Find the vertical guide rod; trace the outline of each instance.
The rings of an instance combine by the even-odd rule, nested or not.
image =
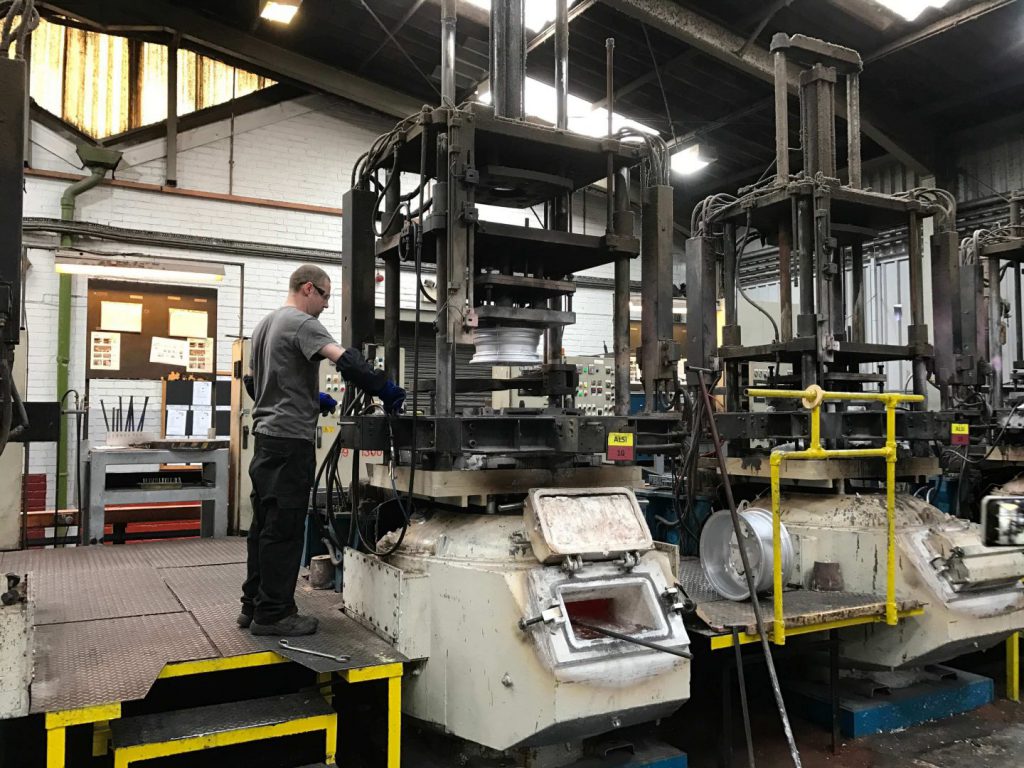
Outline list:
[[[556,128],[560,130],[568,130],[568,76],[569,36],[568,0],[556,0],[556,12],[554,42],[555,52]],[[548,328],[545,338],[546,364],[561,363],[564,332],[564,326],[556,325]],[[567,194],[560,194],[551,202],[552,218],[552,228],[559,231],[569,231],[569,211],[572,198]],[[558,311],[563,309],[563,297],[557,296],[548,300],[549,309]],[[549,405],[562,406],[562,396],[549,396]]]
[[[1014,261],[1013,266],[1014,313],[1015,319],[1015,346],[1016,350],[1015,367],[1024,367],[1024,302],[1022,298],[1021,264]],[[1020,229],[1021,221],[1021,197],[1014,195],[1010,201],[1010,215],[1011,235],[1018,237],[1024,234]]]
[[[457,19],[456,0],[442,0],[442,26],[441,91],[442,105],[454,104],[456,99],[455,88],[455,54]]]
[[[788,182],[790,168],[789,163],[789,124],[788,101],[788,78],[787,59],[784,51],[777,51],[773,54],[776,137],[776,180],[779,184]]]
[[[784,343],[791,341],[793,337],[792,294],[792,232],[791,227],[780,223],[779,232],[779,246],[778,250],[780,281],[780,341]]]
[[[862,184],[861,149],[860,91],[859,77],[858,73],[847,74],[847,118],[849,186],[855,189],[861,188]]]
[[[801,762],[783,699],[763,618],[746,547],[743,543],[746,537],[742,533],[740,519],[732,489],[721,440],[714,417],[714,407],[705,377],[710,371],[703,369],[692,368],[698,375],[699,385],[705,413],[722,479],[724,492],[732,520],[734,535],[740,544],[738,548],[751,599],[751,605],[774,695],[793,763],[796,768],[801,768]],[[781,547],[776,547],[774,551],[780,551]]]
[[[167,88],[166,150],[165,178],[167,186],[177,186],[177,144],[178,122],[178,86],[177,59],[179,38],[176,34],[168,47]]]

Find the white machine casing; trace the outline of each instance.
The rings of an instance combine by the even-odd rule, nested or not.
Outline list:
[[[992,647],[1015,631],[1024,629],[1024,589],[1019,582],[1024,575],[1024,548],[984,547],[980,525],[948,515],[917,497],[900,494],[896,502],[897,561],[896,598],[924,603],[924,614],[904,618],[896,628],[874,623],[841,630],[843,660],[865,669],[895,669],[941,663],[962,654]],[[847,591],[884,595],[886,590],[886,508],[884,495],[788,495],[782,497],[782,519],[795,543],[797,566],[793,580],[808,588],[814,561],[839,562]]]
[[[671,713],[689,698],[690,662],[684,658],[587,631],[573,623],[577,619],[683,651],[690,645],[675,595],[678,555],[674,548],[655,546],[630,488],[548,489],[530,491],[526,515],[485,515],[442,512],[414,520],[398,552],[385,564],[365,555],[346,553],[343,593],[346,612],[391,641],[404,653],[422,661],[404,677],[403,712],[455,736],[498,751],[575,741],[623,726],[647,722]],[[573,529],[587,531],[581,546],[573,549],[566,534]],[[596,550],[595,539],[610,519],[614,522]],[[548,540],[541,532],[561,531],[559,541]],[[396,534],[391,533],[378,546],[390,546]],[[373,586],[374,580],[387,582],[387,589]]]

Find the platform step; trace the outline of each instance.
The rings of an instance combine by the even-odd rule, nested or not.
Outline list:
[[[135,761],[302,733],[318,731],[325,731],[327,765],[333,765],[337,728],[336,713],[320,695],[299,693],[126,718],[111,722],[112,742],[115,758],[115,768],[126,766]]]

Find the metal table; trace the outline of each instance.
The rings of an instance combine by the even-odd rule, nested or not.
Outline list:
[[[202,537],[224,537],[227,533],[229,454],[227,447],[202,450],[176,450],[95,446],[90,448],[87,461],[88,501],[84,518],[81,522],[82,542],[88,544],[103,542],[106,504],[117,504],[201,501],[200,533]],[[112,466],[153,464],[202,464],[201,485],[162,490],[144,490],[140,488],[107,489],[106,484],[107,469]]]

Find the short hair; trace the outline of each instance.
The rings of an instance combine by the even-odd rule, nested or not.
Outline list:
[[[327,273],[321,268],[315,265],[309,264],[304,264],[295,270],[292,274],[289,281],[289,288],[292,293],[298,292],[305,283],[310,282],[316,285],[330,279]]]

